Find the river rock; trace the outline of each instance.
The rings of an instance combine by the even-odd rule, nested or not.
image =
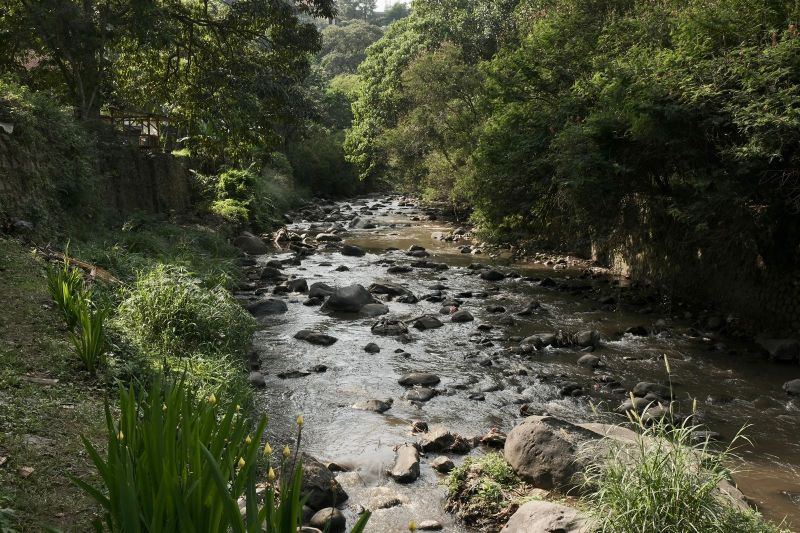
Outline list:
[[[273,266],[266,266],[261,270],[260,277],[261,280],[277,282],[278,281],[282,281],[286,279],[286,276],[277,268]]]
[[[407,392],[405,395],[405,398],[410,401],[426,402],[432,398],[436,395],[436,390],[426,387],[415,387]]]
[[[302,453],[302,457],[303,477],[301,491],[302,495],[307,498],[306,504],[315,511],[341,503],[348,499],[348,495],[336,480],[334,476],[325,466],[325,465],[308,454]]]
[[[793,339],[777,339],[757,338],[756,342],[769,356],[773,361],[783,363],[789,363],[796,362],[800,357],[800,341]]]
[[[627,398],[622,404],[615,409],[615,412],[622,414],[634,411],[641,414],[647,407],[656,402],[642,397]]]
[[[406,265],[395,265],[387,268],[387,273],[394,274],[399,274],[411,272],[414,269],[410,266]]]
[[[428,386],[432,386],[436,385],[440,382],[440,378],[434,374],[422,372],[413,372],[403,375],[398,381],[398,383],[403,386],[410,387],[417,385]]]
[[[348,286],[337,289],[329,297],[323,307],[325,309],[337,312],[346,312],[357,313],[365,304],[374,303],[374,299],[367,289],[358,284],[353,284]]]
[[[391,336],[396,336],[408,333],[408,328],[403,321],[392,319],[382,319],[371,326],[371,332],[376,335]]]
[[[437,425],[430,428],[427,433],[426,432],[418,443],[424,452],[435,452],[449,449],[453,444],[455,440],[455,435],[453,434],[444,427],[440,425]]]
[[[417,529],[423,531],[435,531],[442,530],[443,528],[442,524],[435,520],[423,520],[418,523]]]
[[[602,362],[600,358],[592,354],[586,354],[577,359],[577,364],[589,368],[596,368],[601,366]]]
[[[462,323],[471,321],[475,320],[473,316],[467,309],[462,309],[455,312],[451,315],[451,322]]]
[[[316,240],[320,242],[338,242],[342,241],[342,237],[338,235],[330,233],[321,233],[316,236]]]
[[[393,297],[405,297],[406,299],[406,303],[416,303],[417,300],[413,293],[408,289],[400,285],[392,283],[374,283],[369,286],[369,291],[374,294],[384,294]],[[414,301],[407,301],[409,299]]]
[[[330,286],[322,282],[314,282],[310,287],[308,293],[309,298],[324,298],[330,296],[336,292],[336,288]]]
[[[308,330],[300,330],[294,336],[296,339],[303,340],[312,344],[323,346],[329,346],[335,343],[338,339],[329,335],[315,332]]]
[[[666,399],[672,399],[672,394],[669,386],[650,382],[638,382],[632,390],[632,394],[637,397],[645,397],[649,394],[653,394],[659,398]]]
[[[535,347],[536,349],[540,349],[544,347],[551,346],[556,343],[556,335],[552,333],[543,333],[539,334],[532,335],[523,339],[520,343],[521,346],[529,345]]]
[[[352,406],[356,409],[370,411],[379,413],[383,413],[391,408],[393,402],[391,399],[384,401],[373,399],[359,402]]]
[[[406,443],[397,447],[395,461],[393,467],[386,473],[396,481],[400,483],[409,483],[414,481],[419,477],[420,471],[420,459],[419,452],[414,445]]]
[[[308,287],[307,280],[302,278],[290,280],[286,282],[287,288],[292,292],[296,292],[303,293],[308,291]]]
[[[266,254],[268,250],[266,243],[263,240],[249,232],[243,232],[233,240],[233,245],[246,253],[252,255],[259,255]]]
[[[374,354],[380,352],[380,347],[375,343],[370,342],[365,346],[364,346],[363,350],[368,353]]]
[[[277,299],[266,299],[251,304],[247,306],[247,310],[252,314],[257,317],[284,313],[288,311],[288,307],[285,301]]]
[[[502,280],[506,277],[505,274],[493,269],[482,272],[480,275],[480,278],[487,281],[498,281]]]
[[[800,396],[800,379],[794,379],[783,384],[783,389],[787,394],[795,396]]]
[[[574,339],[574,343],[581,347],[596,347],[599,343],[600,339],[600,335],[598,331],[594,330],[587,330],[576,333]]]
[[[372,318],[389,313],[389,309],[386,305],[379,303],[371,303],[365,305],[359,310],[359,314],[365,317]]]
[[[382,486],[369,489],[369,497],[367,501],[366,507],[373,511],[380,509],[387,509],[408,503],[408,499],[404,496],[399,495],[397,492],[388,487]]]
[[[525,308],[517,313],[517,315],[522,316],[528,316],[532,314],[541,309],[541,305],[538,301],[533,301],[527,304]]]
[[[579,447],[586,441],[597,439],[598,435],[588,430],[553,417],[532,416],[525,419],[508,434],[504,449],[504,456],[517,475],[535,487],[550,490],[567,490],[578,486],[580,482],[575,475],[583,470],[584,464],[578,453]]]
[[[438,328],[443,326],[443,323],[439,319],[434,316],[430,315],[426,315],[419,318],[414,322],[413,327],[419,330],[425,330]]]
[[[344,244],[340,250],[341,254],[346,256],[361,257],[367,253],[363,249],[359,247],[354,245]]]
[[[511,517],[500,533],[585,533],[595,529],[589,517],[579,510],[557,503],[541,500],[533,500],[523,504]]]
[[[455,466],[453,461],[449,458],[445,456],[438,456],[430,462],[431,467],[438,472],[445,474],[449,473]]]
[[[248,377],[248,381],[251,385],[255,387],[262,388],[266,386],[265,376],[259,371],[251,371]]]
[[[346,528],[346,520],[343,514],[337,508],[329,507],[317,511],[312,517],[309,522],[311,526],[330,533],[343,533]]]

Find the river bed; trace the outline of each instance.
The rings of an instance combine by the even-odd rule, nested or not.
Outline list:
[[[370,222],[367,229],[352,228],[341,234],[347,244],[359,246],[367,252],[363,257],[344,256],[332,246],[283,269],[284,274],[337,286],[390,282],[402,285],[421,298],[436,284],[446,285],[445,295],[487,292],[487,297],[464,298],[462,307],[476,317],[474,322],[452,323],[440,314],[441,303],[422,300],[413,304],[387,301],[391,317],[407,321],[427,313],[439,316],[445,324],[442,328],[420,331],[410,328],[410,338],[375,336],[369,328],[377,319],[327,314],[318,307],[302,305],[305,295],[287,294],[288,312],[266,317],[253,342],[268,385],[257,393],[258,407],[269,415],[268,435],[278,445],[291,441],[297,413],[305,416],[303,448],[313,456],[352,468],[337,478],[350,496],[343,508],[351,525],[360,506],[367,508],[390,495],[402,504],[375,511],[367,530],[374,532],[406,532],[408,521],[437,520],[450,532],[472,531],[444,511],[446,489],[428,462],[438,454],[422,457],[420,478],[409,485],[398,484],[384,474],[394,461],[394,446],[420,438],[411,432],[411,420],[443,425],[461,435],[483,435],[492,428],[507,432],[527,414],[547,413],[572,421],[624,422],[623,416],[611,413],[625,398],[596,382],[599,375],[611,375],[628,391],[639,381],[667,382],[662,355],[668,356],[675,395],[687,405],[696,398],[702,422],[728,440],[744,425],[754,446],[739,449],[742,471],[734,476],[741,490],[771,519],[800,525],[800,408],[780,388],[785,381],[800,377],[800,367],[772,365],[744,341],[698,335],[684,309],[665,310],[656,302],[651,313],[641,305],[624,306],[619,294],[626,282],[612,283],[605,277],[579,281],[592,289],[566,292],[530,280],[549,277],[558,282],[577,282],[584,269],[525,263],[461,253],[457,244],[433,238],[431,234],[452,232],[453,225],[428,218],[419,207],[399,197],[372,197],[334,205],[343,218],[327,222],[296,220],[287,229],[301,234],[340,223],[346,226],[354,213]],[[596,353],[607,366],[595,370],[575,364],[583,353],[574,348],[547,348],[528,355],[512,353],[518,343],[508,338],[560,330],[572,332],[588,329],[599,330],[603,341]],[[397,383],[402,374],[416,370],[440,375],[439,395],[421,404],[402,399],[408,390]],[[409,273],[387,274],[388,265],[412,263],[405,251],[414,244],[425,248],[434,262],[448,264],[447,271],[416,267]],[[477,262],[494,264],[501,272],[516,272],[521,276],[494,282],[484,281],[466,266]],[[327,334],[339,339],[332,346],[316,346],[293,337],[301,328]],[[382,414],[352,408],[354,404],[372,399],[393,400],[391,408]],[[328,370],[283,380],[277,374],[310,368],[324,364]],[[279,247],[258,262],[292,258],[295,253]],[[560,395],[566,381],[580,385],[585,393],[578,397]],[[541,303],[541,310],[527,317],[515,314],[533,300]],[[633,326],[644,326],[650,333],[645,337],[620,333]],[[598,304],[598,297],[616,298],[614,309]],[[373,355],[362,350],[371,341],[382,349]],[[503,306],[507,312],[488,312],[492,306]],[[493,326],[490,331],[478,332],[480,323]]]

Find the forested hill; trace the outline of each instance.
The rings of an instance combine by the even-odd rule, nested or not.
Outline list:
[[[363,87],[354,107],[354,123],[346,138],[346,151],[364,179],[379,176],[422,192],[425,197],[473,209],[472,218],[488,236],[515,244],[523,241],[588,252],[606,260],[623,259],[635,275],[691,290],[708,288],[712,276],[724,276],[723,294],[742,292],[743,304],[752,307],[761,292],[784,293],[797,268],[800,220],[800,9],[793,1],[714,0],[710,2],[676,0],[415,0],[411,16],[391,26],[371,49],[359,70]],[[732,292],[732,279],[754,284]],[[770,312],[785,315],[787,306],[775,305]]]

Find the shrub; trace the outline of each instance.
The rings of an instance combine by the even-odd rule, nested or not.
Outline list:
[[[302,465],[296,460],[293,472],[288,472],[289,454],[283,454],[280,460],[281,479],[276,485],[271,448],[261,445],[267,418],[262,416],[253,432],[248,418],[241,413],[235,396],[220,408],[225,392],[221,389],[209,396],[200,395],[182,380],[175,383],[158,379],[147,390],[121,389],[119,403],[120,417],[118,423],[113,420],[110,407],[106,405],[108,440],[105,457],[84,437],[84,445],[99,475],[102,484],[101,489],[77,478],[72,480],[103,507],[105,517],[94,524],[97,530],[128,532],[147,531],[151,533],[178,531],[295,533],[301,521],[303,501],[301,497]],[[268,481],[263,504],[259,509],[256,485],[259,470]],[[367,513],[353,531],[362,531],[368,517]],[[246,503],[244,513],[240,512],[238,502],[244,496]],[[296,444],[300,443],[300,424]]]
[[[247,206],[238,200],[229,198],[222,200],[213,201],[210,207],[211,212],[231,223],[242,225],[246,224],[249,220],[249,212]]]
[[[184,357],[194,355],[217,358],[242,353],[246,348],[255,327],[255,321],[222,286],[204,287],[201,282],[185,268],[161,265],[139,276],[131,288],[127,290],[118,310],[117,325],[145,352],[158,357]]]

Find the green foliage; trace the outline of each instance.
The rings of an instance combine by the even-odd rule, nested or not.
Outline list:
[[[77,332],[70,332],[70,338],[80,361],[92,376],[96,375],[98,369],[106,364],[107,345],[105,334],[104,323],[109,311],[102,309],[93,309],[90,298],[86,297],[82,299],[77,311],[78,313],[77,324],[79,328]]]
[[[383,32],[379,26],[363,21],[355,20],[348,23],[328,26],[322,30],[322,47],[318,57],[318,61],[326,78],[330,79],[341,74],[355,74],[359,64],[366,58],[366,49],[373,43],[380,38]]]
[[[236,396],[227,399],[224,387],[206,396],[190,388],[183,379],[176,383],[158,378],[147,390],[120,389],[118,422],[113,419],[110,406],[106,405],[106,419],[108,438],[105,456],[85,438],[84,445],[101,481],[100,488],[73,477],[74,482],[103,507],[104,517],[95,524],[97,530],[128,532],[167,532],[171,531],[295,533],[301,524],[303,500],[301,492],[302,465],[295,452],[294,461],[284,454],[276,461],[268,444],[261,447],[267,420],[263,415],[254,429],[248,417],[241,413]],[[256,490],[257,479],[268,480],[261,506]],[[370,515],[366,512],[352,530],[361,533]],[[295,447],[300,448],[302,425],[299,425]],[[245,498],[244,513],[239,510],[239,498]],[[280,471],[279,482],[275,481],[275,468]]]
[[[501,454],[493,452],[479,457],[468,457],[449,473],[445,481],[448,489],[447,510],[455,513],[468,524],[486,526],[493,524],[497,526],[502,525],[504,512],[514,503],[519,501],[524,494],[526,487],[516,475]]]
[[[246,225],[250,218],[250,214],[246,205],[239,200],[231,198],[213,201],[210,206],[210,211],[214,214],[224,219],[229,222],[239,226]]]
[[[63,265],[59,269],[51,266],[47,269],[47,283],[48,291],[53,301],[63,316],[69,330],[73,331],[78,323],[81,313],[81,309],[86,299],[85,289],[81,269],[73,268],[70,264],[68,254],[65,250]]]
[[[200,356],[206,358],[222,358],[244,353],[255,327],[254,320],[222,286],[206,287],[185,268],[160,265],[137,277],[135,283],[125,291],[115,322],[142,351],[156,358]]]
[[[345,160],[342,144],[344,140],[345,134],[342,130],[331,132],[319,129],[311,133],[303,142],[290,146],[288,153],[295,171],[295,177],[298,183],[316,196],[331,197],[353,195],[358,191],[360,184],[356,178],[352,165]]]
[[[744,511],[735,506],[718,488],[719,483],[729,480],[730,472],[726,465],[730,462],[734,448],[743,437],[738,434],[731,444],[720,450],[713,449],[708,438],[696,444],[692,434],[699,428],[691,423],[691,417],[676,425],[668,416],[647,425],[638,415],[631,413],[631,417],[639,432],[634,443],[621,443],[612,438],[606,438],[607,454],[593,461],[585,474],[584,488],[588,494],[589,507],[596,516],[600,531],[612,533],[632,533],[644,531],[657,531],[667,533],[691,532],[704,533],[733,533],[758,532],[781,533],[781,529],[768,523],[754,511]]]
[[[0,121],[14,125],[13,134],[0,133],[3,152],[15,162],[3,176],[4,186],[0,192],[0,221],[12,216],[22,217],[38,226],[64,224],[64,214],[74,215],[78,213],[84,218],[95,217],[99,210],[94,134],[74,120],[71,109],[58,104],[46,94],[35,92],[6,79],[0,79]]]

